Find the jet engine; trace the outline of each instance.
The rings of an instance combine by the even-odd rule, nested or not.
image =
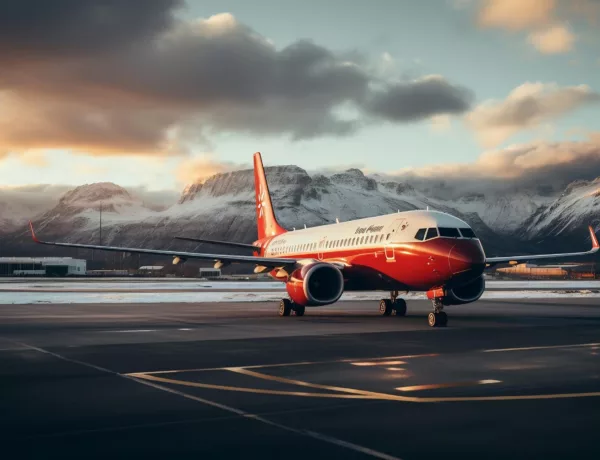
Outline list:
[[[291,275],[286,285],[287,292],[293,302],[302,306],[320,306],[334,303],[341,297],[344,287],[344,280],[340,269],[331,264],[321,262],[317,262],[302,266],[294,271]]]
[[[477,301],[481,296],[485,290],[485,281],[482,275],[467,284],[447,290],[443,300],[444,305],[457,305],[469,303]]]

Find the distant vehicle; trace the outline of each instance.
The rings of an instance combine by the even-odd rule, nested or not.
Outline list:
[[[276,220],[260,153],[254,155],[255,196],[258,238],[253,244],[197,239],[192,240],[216,243],[230,247],[251,249],[253,255],[236,255],[204,253],[38,241],[30,222],[33,240],[38,243],[59,246],[171,256],[175,263],[191,258],[215,260],[215,269],[233,263],[249,263],[255,265],[255,273],[268,273],[275,279],[285,283],[289,297],[280,300],[279,311],[280,316],[303,316],[306,307],[317,307],[335,303],[345,291],[390,291],[390,299],[380,299],[379,312],[384,315],[406,316],[407,303],[398,296],[400,291],[425,291],[433,304],[433,310],[428,316],[429,326],[445,326],[448,319],[443,306],[465,304],[478,300],[485,290],[484,269],[499,263],[589,255],[598,251],[599,245],[592,228],[589,229],[593,248],[586,252],[498,257],[486,258],[481,242],[467,223],[447,213],[425,210],[415,210],[291,231],[283,229]]]

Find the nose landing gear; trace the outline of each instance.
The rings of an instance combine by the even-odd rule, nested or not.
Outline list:
[[[390,295],[390,299],[381,299],[379,305],[379,309],[380,313],[384,316],[390,316],[394,311],[397,316],[405,316],[407,311],[407,305],[405,300],[398,297],[399,291],[391,291]]]
[[[443,309],[443,304],[441,298],[434,298],[433,301],[433,307],[434,311],[428,314],[428,322],[429,326],[434,327],[445,327],[448,322],[448,317],[446,313],[442,311]]]

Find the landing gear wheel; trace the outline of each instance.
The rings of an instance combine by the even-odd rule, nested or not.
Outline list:
[[[381,299],[379,305],[379,309],[380,313],[384,316],[388,316],[391,315],[392,311],[392,304],[390,300],[388,299]]]
[[[396,316],[406,316],[407,309],[407,305],[405,300],[403,299],[398,299],[394,302],[393,306]]]
[[[434,327],[443,327],[447,325],[448,319],[447,315],[445,312],[441,312],[435,313],[436,312],[431,312],[428,316],[428,322],[429,326]]]
[[[288,299],[281,299],[279,306],[279,316],[289,316],[292,309],[292,304],[290,300]]]
[[[303,316],[305,312],[305,306],[296,306],[293,308],[295,315],[296,316]]]

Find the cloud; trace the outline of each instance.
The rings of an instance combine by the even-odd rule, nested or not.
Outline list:
[[[4,9],[0,22],[0,152],[47,148],[68,149],[88,154],[190,154],[190,144],[207,143],[216,132],[236,132],[303,139],[352,134],[364,126],[382,119],[400,123],[413,122],[436,115],[461,113],[468,109],[472,97],[469,91],[440,77],[434,76],[394,81],[356,53],[340,54],[307,40],[298,41],[279,49],[269,40],[227,13],[194,20],[176,19],[175,13],[183,2],[172,0],[151,0],[147,2],[98,2],[94,0],[14,0]],[[349,120],[339,114],[339,107],[350,106],[359,115]]]
[[[219,161],[211,154],[207,154],[182,161],[178,166],[176,170],[176,175],[178,182],[184,185],[201,182],[209,177],[219,173],[243,169],[251,169],[251,164],[245,165],[229,162],[225,162]]]
[[[382,89],[373,91],[372,95],[365,105],[368,111],[384,119],[403,122],[416,121],[431,117],[435,115],[449,114],[460,114],[466,112],[472,103],[473,95],[468,89],[451,85],[443,77],[433,75],[405,83],[401,82],[385,85]]]
[[[591,33],[597,35],[598,20],[600,16],[600,2],[594,0],[480,0],[477,15],[477,22],[481,27],[501,29],[512,33],[521,32],[529,32],[527,39],[539,52],[547,54],[565,53],[573,49],[577,37],[569,28],[568,21],[572,19],[577,21],[583,19],[593,26]]]
[[[450,116],[446,115],[439,115],[430,118],[430,123],[431,129],[435,132],[447,132],[451,130],[452,124],[452,120]]]
[[[458,196],[467,192],[476,191],[508,190],[517,187],[533,188],[538,187],[552,188],[557,191],[562,189],[568,184],[577,180],[590,180],[600,176],[600,133],[588,133],[589,140],[584,141],[546,142],[540,141],[514,145],[501,149],[487,151],[481,154],[476,161],[469,163],[449,163],[417,168],[407,168],[396,173],[396,177],[401,177],[424,189],[436,182],[444,183],[454,189]]]
[[[565,25],[553,25],[551,27],[534,32],[530,34],[528,40],[536,49],[545,54],[555,54],[568,52],[572,49],[575,41],[575,37]]]
[[[4,0],[0,17],[0,54],[4,60],[8,59],[12,61],[80,57],[88,57],[113,52],[134,44],[140,44],[147,40],[152,40],[158,32],[168,29],[174,22],[172,13],[175,8],[183,6],[183,2],[179,0],[131,0],[126,2],[81,0],[54,0],[50,2],[42,0]]]
[[[567,87],[560,87],[556,84],[526,83],[516,88],[502,101],[487,101],[476,107],[465,117],[468,126],[474,130],[482,143],[486,147],[493,147],[503,142],[518,132],[540,126],[542,123],[553,120],[585,105],[600,102],[600,94],[583,85]]]
[[[478,21],[481,26],[500,28],[514,31],[526,29],[539,26],[545,26],[552,20],[555,7],[556,7],[556,0],[484,0],[478,15]]]
[[[136,187],[126,187],[127,190],[133,195],[141,199],[145,206],[147,206],[156,210],[162,210],[167,208],[176,203],[180,196],[179,191],[171,190],[150,190],[145,186],[140,186]]]

